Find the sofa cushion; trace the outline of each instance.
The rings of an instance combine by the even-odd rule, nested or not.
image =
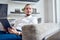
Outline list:
[[[0,22],[0,30],[2,31],[3,30],[4,32],[4,28],[2,24]]]
[[[23,30],[22,31],[23,35],[22,39],[23,37],[23,40],[36,40],[36,33],[35,26],[33,25],[26,25],[22,28]]]
[[[60,40],[60,31],[56,32],[56,33],[52,35],[47,38],[44,39],[47,40]]]

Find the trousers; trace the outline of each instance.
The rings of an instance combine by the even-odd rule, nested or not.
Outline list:
[[[22,40],[22,36],[20,35],[19,35],[8,33],[4,31],[0,31],[0,40]]]

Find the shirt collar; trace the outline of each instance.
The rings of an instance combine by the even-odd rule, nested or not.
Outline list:
[[[29,16],[27,16],[27,18],[31,18],[33,16],[31,15]]]

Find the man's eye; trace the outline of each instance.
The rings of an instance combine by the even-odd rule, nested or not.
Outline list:
[[[31,9],[30,7],[29,9]]]
[[[25,8],[28,9],[32,9],[30,8]]]

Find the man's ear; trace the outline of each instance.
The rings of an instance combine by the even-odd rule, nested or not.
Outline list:
[[[21,10],[24,11],[26,9],[24,8]]]

